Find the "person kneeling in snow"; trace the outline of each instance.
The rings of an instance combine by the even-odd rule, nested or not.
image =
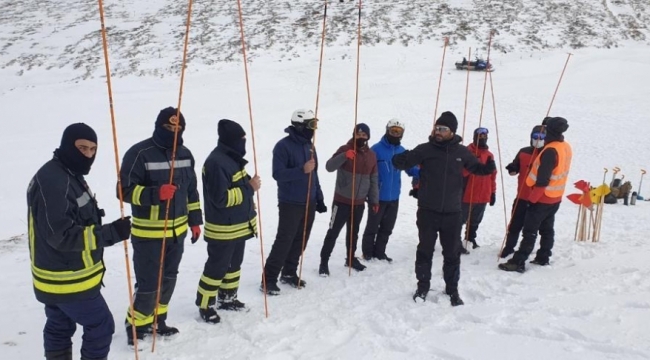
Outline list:
[[[245,170],[246,134],[242,127],[234,121],[223,119],[218,122],[218,144],[205,161],[203,168],[203,190],[205,205],[205,231],[204,238],[208,245],[208,257],[198,286],[196,302],[201,318],[208,323],[218,323],[220,319],[215,308],[234,311],[243,310],[246,305],[237,299],[237,295],[246,241],[257,235],[257,219],[253,194],[261,188],[261,179],[256,175],[251,178]]]

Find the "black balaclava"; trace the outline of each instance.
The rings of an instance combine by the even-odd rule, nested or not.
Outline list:
[[[246,153],[246,140],[244,137],[246,134],[243,128],[237,123],[231,120],[225,119],[221,119],[218,124],[218,130],[219,142],[227,146],[242,157],[244,157]]]
[[[55,156],[73,173],[77,175],[87,175],[95,159],[95,155],[91,158],[86,157],[75,145],[75,141],[81,139],[90,141],[96,144],[97,142],[97,136],[94,130],[84,123],[76,123],[67,127],[64,131],[59,148],[55,150]]]
[[[488,134],[486,132],[486,137],[484,138],[479,138],[479,129],[482,129],[480,128],[476,128],[473,134],[473,142],[476,147],[485,149],[488,148],[487,143],[488,138]]]
[[[535,139],[533,139],[533,135],[536,133],[544,133],[544,126],[542,125],[535,125],[531,132],[531,136],[530,145],[535,148],[540,149],[543,147],[543,144],[545,140],[539,140],[541,141],[541,145],[539,146],[535,146]]]
[[[361,138],[355,138],[356,146],[358,148],[362,148],[368,145],[367,144],[367,143],[370,138],[370,130],[368,126],[364,123],[359,123],[355,128],[355,132],[353,135],[353,139],[356,134],[356,133],[360,131],[365,133],[366,134],[368,138],[367,139]]]
[[[310,140],[313,138],[314,133],[315,129],[310,129],[305,126],[305,124],[297,122],[291,122],[292,126],[295,128],[297,133]]]
[[[175,125],[177,112],[177,109],[172,107],[168,107],[160,111],[155,123],[155,128],[153,136],[155,143],[166,148],[173,148],[175,132],[167,130],[162,126],[166,124]],[[177,139],[177,146],[181,146],[183,143],[182,135],[185,129],[186,123],[182,112],[180,115],[180,124],[181,128],[178,130]]]

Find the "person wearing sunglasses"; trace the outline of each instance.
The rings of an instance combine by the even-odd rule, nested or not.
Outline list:
[[[370,148],[375,152],[377,159],[379,190],[379,209],[377,213],[369,212],[366,225],[362,239],[362,250],[364,259],[369,261],[373,258],[391,263],[393,259],[386,255],[386,247],[397,219],[401,189],[401,179],[402,171],[395,168],[391,162],[392,157],[405,151],[405,148],[400,144],[405,130],[405,124],[397,119],[390,119],[386,126],[386,132],[379,142]],[[419,168],[415,166],[405,172],[417,182],[419,175]]]
[[[50,360],[79,358],[73,357],[72,340],[77,324],[83,325],[83,342],[81,348],[81,359],[107,359],[115,328],[113,316],[101,293],[102,281],[106,269],[102,260],[104,248],[121,242],[129,238],[131,226],[130,217],[115,220],[111,223],[102,225],[103,210],[99,206],[84,177],[89,174],[97,151],[97,135],[91,127],[83,123],[77,123],[69,126],[64,130],[60,145],[54,152],[54,157],[38,170],[28,185],[27,194],[29,246],[33,289],[37,300],[44,304],[46,319],[43,334],[45,358]]]
[[[376,154],[369,148],[367,143],[370,138],[370,129],[366,124],[360,123],[354,128],[353,137],[346,144],[340,147],[326,163],[326,171],[331,172],[337,171],[335,192],[330,223],[321,251],[321,261],[318,274],[324,277],[329,276],[329,259],[333,251],[337,239],[344,225],[347,225],[346,237],[346,255],[345,266],[350,266],[357,271],[363,271],[366,267],[355,256],[357,245],[359,228],[365,208],[364,202],[368,201],[370,210],[375,214],[379,212],[379,196],[377,162]],[[349,234],[351,225],[353,229],[353,234]],[[355,220],[351,224],[351,216]]]
[[[526,211],[522,233],[522,239],[518,249],[507,262],[498,265],[499,269],[509,271],[525,272],[525,263],[535,247],[538,232],[540,236],[540,247],[531,263],[543,266],[549,265],[554,243],[554,225],[555,215],[559,209],[566,186],[571,165],[572,155],[571,146],[564,139],[563,133],[569,128],[567,120],[560,117],[554,117],[546,120],[545,128],[546,132],[544,146],[538,156],[534,158],[531,168],[527,175],[525,185],[531,189],[528,199],[529,205]]]
[[[294,111],[291,117],[291,125],[284,130],[288,135],[277,142],[273,150],[273,160],[272,164],[273,176],[277,183],[278,191],[278,207],[279,217],[276,237],[265,264],[264,276],[266,281],[266,290],[268,295],[279,295],[281,290],[276,283],[280,275],[280,282],[298,288],[306,287],[306,280],[298,279],[297,270],[303,251],[303,233],[306,246],[309,239],[316,212],[321,213],[327,212],[318,174],[318,159],[316,149],[312,142],[318,123],[313,110],[299,109]],[[264,291],[263,281],[260,285],[260,290]]]
[[[153,334],[153,321],[157,318],[156,331],[158,336],[169,337],[179,333],[178,329],[167,324],[169,304],[175,289],[178,271],[184,250],[184,241],[189,233],[194,244],[200,236],[203,220],[195,169],[195,161],[191,152],[184,144],[183,135],[186,125],[185,118],[179,110],[171,106],[161,110],[156,118],[154,131],[152,136],[132,146],[124,155],[120,171],[120,183],[125,202],[131,204],[131,211],[133,218],[131,241],[133,248],[133,260],[136,283],[133,304],[133,319],[131,309],[127,310],[126,322],[127,344],[134,345],[132,327],[136,326],[136,336],[139,341]],[[158,304],[157,297],[161,254],[163,247],[163,237],[165,241],[163,278]],[[170,178],[172,174],[172,157],[173,159],[173,180],[170,185]]]
[[[511,219],[507,231],[505,246],[501,252],[500,257],[505,258],[513,253],[518,241],[519,236],[523,227],[526,210],[529,206],[528,197],[532,189],[525,185],[526,180],[533,158],[537,156],[543,147],[546,133],[543,125],[537,125],[533,127],[530,136],[530,145],[520,149],[511,163],[506,166],[506,169],[511,176],[519,175],[518,180],[517,195],[513,203],[513,207],[511,211]]]
[[[462,222],[467,228],[464,235],[465,240],[471,242],[474,250],[479,247],[476,241],[478,228],[483,218],[487,204],[493,206],[496,201],[496,170],[489,175],[475,175],[464,169],[463,174],[465,183],[462,204]],[[473,132],[473,142],[467,146],[468,150],[478,158],[481,163],[485,164],[487,160],[495,157],[489,150],[487,143],[489,130],[487,128],[479,127]],[[460,251],[465,254],[469,253],[464,247]]]
[[[463,169],[474,175],[490,175],[497,169],[493,158],[488,158],[484,165],[462,143],[462,138],[456,134],[458,123],[454,114],[446,110],[437,119],[428,142],[424,143],[393,157],[392,163],[397,169],[406,170],[420,164],[420,176],[418,197],[417,225],[419,233],[419,242],[416,253],[415,270],[418,285],[413,297],[414,301],[425,300],[430,287],[432,260],[436,241],[439,234],[443,257],[443,277],[446,285],[445,292],[449,295],[452,306],[464,305],[458,291],[458,284],[460,277],[460,260],[462,244],[459,240],[462,223]]]

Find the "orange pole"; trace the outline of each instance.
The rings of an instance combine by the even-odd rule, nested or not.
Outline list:
[[[465,133],[467,114],[468,93],[469,85],[470,74],[469,65],[467,69],[466,86],[465,98],[464,109],[463,122],[462,135],[463,141],[465,138]],[[470,46],[469,51],[468,59],[471,59],[471,48]]]
[[[442,57],[441,66],[437,91],[435,107],[434,112],[434,118],[433,120],[435,125],[435,120],[436,122],[438,108],[440,92],[441,89],[442,77],[444,69],[444,63],[445,59],[446,49],[448,45],[449,39],[450,38],[446,37],[444,39],[443,53]]]

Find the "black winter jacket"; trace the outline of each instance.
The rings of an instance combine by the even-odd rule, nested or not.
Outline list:
[[[120,171],[120,176],[124,201],[131,204],[132,216],[132,240],[136,241],[145,240],[159,240],[163,238],[164,223],[167,201],[160,202],[159,190],[162,185],[169,183],[171,167],[172,149],[165,148],[156,144],[152,137],[132,146],[125,154]],[[189,226],[199,225],[203,224],[195,169],[195,161],[189,149],[184,146],[179,146],[176,150],[173,184],[178,187],[171,201],[166,238],[170,240],[183,239],[187,232]]]
[[[463,167],[472,174],[481,175],[489,175],[496,170],[494,160],[490,159],[486,164],[482,164],[466,147],[460,144],[462,138],[456,134],[452,139],[441,144],[430,138],[429,142],[421,144],[409,151],[394,156],[392,161],[394,166],[401,170],[406,170],[420,164],[420,175],[418,199],[418,206],[424,209],[445,213],[460,212],[463,192]]]
[[[257,220],[254,201],[254,192],[249,183],[250,177],[244,168],[247,163],[242,157],[225,144],[219,143],[205,161],[202,173],[206,220],[204,236],[205,241],[216,240],[233,241],[250,239],[257,234]]]
[[[102,212],[82,175],[73,175],[56,157],[40,168],[30,182],[27,192],[29,243],[34,290],[37,300],[46,304],[55,304],[82,300],[92,298],[99,293],[104,271],[103,256],[103,248],[120,241],[118,233],[112,225],[101,225]]]

